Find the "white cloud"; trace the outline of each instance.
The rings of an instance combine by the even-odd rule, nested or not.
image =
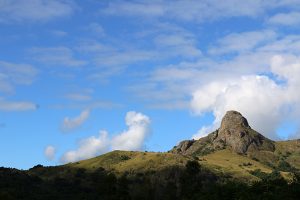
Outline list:
[[[259,52],[260,53],[247,54],[243,54],[230,60],[217,62],[208,58],[204,58],[194,62],[182,62],[177,65],[163,66],[153,71],[147,79],[142,79],[144,81],[129,88],[134,94],[151,105],[154,103],[158,108],[160,103],[164,108],[167,103],[187,101],[191,95],[198,87],[214,80],[228,80],[236,78],[245,74],[257,74],[266,72],[269,68],[268,66],[269,60],[272,55],[271,53]],[[181,109],[183,104],[178,104],[177,108]],[[176,108],[175,104],[172,108]]]
[[[96,41],[86,41],[78,45],[76,49],[79,52],[87,54],[91,57],[91,62],[93,71],[88,78],[95,81],[102,82],[106,82],[108,77],[114,76],[119,74],[125,70],[129,66],[134,64],[139,63],[153,59],[154,59],[158,56],[156,52],[138,48],[132,48],[132,43],[126,45],[122,45],[120,41],[118,44],[106,44],[100,43]],[[121,42],[124,43],[124,41]]]
[[[207,84],[205,84],[193,93],[193,98],[191,103],[191,107],[196,114],[202,114],[208,112],[213,112],[215,119],[214,123],[210,126],[202,128],[194,137],[204,136],[206,131],[211,131],[219,126],[221,120],[226,111],[231,110],[236,110],[242,113],[249,121],[253,128],[265,135],[273,139],[277,139],[276,130],[286,119],[295,116],[300,117],[300,95],[296,92],[300,82],[300,77],[296,75],[300,73],[300,60],[294,57],[277,55],[273,57],[270,64],[272,72],[279,77],[282,77],[286,82],[286,84],[276,82],[272,79],[266,76],[250,75],[228,80],[217,80]],[[294,135],[289,135],[288,137],[294,137]]]
[[[41,62],[46,65],[53,65],[71,67],[79,67],[87,64],[87,62],[86,61],[74,58],[74,54],[73,51],[69,48],[62,46],[58,46],[60,47],[51,47],[43,48],[37,47],[31,48],[30,52],[35,60]]]
[[[64,37],[68,35],[68,33],[64,31],[60,30],[54,30],[50,32],[55,36],[60,37]]]
[[[242,52],[253,50],[253,49],[265,44],[266,43],[272,41],[276,39],[276,34],[274,31],[268,30],[263,30],[261,31],[256,31],[240,33],[233,33],[226,36],[225,37],[218,40],[217,45],[210,49],[209,52],[212,54],[235,53],[244,53]]]
[[[192,20],[201,21],[208,18],[217,18],[223,16],[236,16],[243,15],[248,16],[248,15],[252,16],[262,9],[259,8],[261,2],[257,1],[251,1],[240,3],[240,1],[231,0],[230,2],[222,2],[213,0],[207,1],[196,1],[190,0],[189,2],[176,0],[171,3],[164,1],[146,1],[126,2],[110,3],[108,7],[105,11],[106,14],[121,15],[135,15],[149,17],[166,17],[175,18],[183,20]]]
[[[110,101],[101,100],[97,100],[89,101],[88,100],[84,101],[81,98],[80,102],[78,98],[74,104],[74,102],[63,104],[57,104],[51,105],[51,108],[58,109],[87,109],[91,110],[98,109],[106,109],[119,108],[123,106],[122,104],[118,104]],[[71,99],[74,100],[76,99]]]
[[[189,101],[192,93],[200,87],[208,83],[220,80],[226,81],[229,80],[237,80],[242,76],[268,74],[272,73],[270,66],[270,61],[274,55],[292,55],[299,56],[300,48],[300,37],[297,35],[290,35],[282,36],[270,30],[236,33],[232,33],[222,38],[213,46],[208,50],[215,50],[215,55],[210,54],[206,56],[201,57],[197,60],[193,61],[182,61],[181,63],[158,67],[150,73],[148,77],[140,82],[128,87],[131,92],[149,105],[159,108],[174,109],[181,109],[183,104],[177,104],[172,102],[184,102]],[[246,44],[249,40],[251,45]],[[169,104],[174,106],[165,106]],[[228,53],[234,54],[224,55]]]
[[[159,16],[163,15],[165,11],[164,10],[163,6],[156,1],[152,1],[155,3],[145,1],[135,2],[119,2],[121,1],[114,3],[110,3],[107,9],[103,11],[105,12],[103,13],[110,14],[114,14],[119,15],[117,14],[133,15],[152,16]]]
[[[121,133],[112,138],[111,145],[112,143],[112,149],[115,150],[140,150],[143,146],[143,144],[149,132],[150,119],[145,115],[133,111],[126,113],[126,125],[128,126],[128,130],[124,131]]]
[[[282,38],[278,38],[277,40],[267,44],[263,46],[258,49],[259,51],[270,52],[274,54],[285,54],[289,53],[290,54],[299,55],[300,47],[300,36],[298,35],[288,35]]]
[[[93,33],[98,36],[104,36],[105,34],[104,28],[99,24],[95,22],[92,23],[91,23],[87,26],[86,30],[87,30]]]
[[[154,39],[154,43],[157,45],[160,50],[160,52],[165,52],[169,57],[174,56],[179,56],[188,58],[192,58],[201,56],[202,54],[201,50],[198,47],[197,49],[196,40],[193,35],[185,33],[174,33],[170,34],[163,34],[159,35]]]
[[[79,116],[72,118],[66,117],[63,122],[62,127],[62,131],[66,132],[74,130],[80,127],[88,118],[90,114],[90,110],[88,109],[86,109],[81,112]]]
[[[0,111],[16,111],[14,112],[21,111],[27,111],[34,110],[38,109],[38,105],[31,102],[21,101],[7,101],[3,99],[0,98]]]
[[[66,95],[65,93],[64,98],[68,99],[72,101],[82,102],[87,101],[88,101],[92,100],[92,96],[94,92],[94,90],[90,88],[71,87],[70,87],[67,90]]]
[[[300,23],[300,12],[292,12],[288,13],[280,13],[273,16],[269,18],[267,22],[272,24],[281,25],[291,26],[295,25],[299,25]]]
[[[109,142],[107,137],[108,133],[105,131],[100,131],[99,136],[97,137],[93,136],[82,140],[79,142],[79,146],[77,150],[69,151],[64,154],[61,159],[61,162],[65,163],[78,161],[79,160],[91,158],[95,156],[99,155],[108,151],[108,146]]]
[[[65,0],[50,0],[52,1],[44,0],[0,0],[0,22],[5,22],[5,23],[13,21],[14,22],[42,21],[42,22],[50,20],[59,17],[67,16],[72,14],[75,8],[75,4],[71,1]]]
[[[45,157],[50,161],[54,160],[55,158],[56,151],[55,147],[54,147],[50,145],[46,147],[44,153]]]
[[[203,1],[193,0],[183,1],[179,0],[175,0],[171,2],[158,0],[151,1],[141,0],[140,1],[124,2],[125,1],[110,2],[107,8],[103,12],[111,15],[140,16],[149,18],[151,17],[173,19],[188,21],[193,21],[200,22],[218,20],[226,18],[242,16],[251,17],[256,17],[261,16],[269,10],[281,7],[294,8],[299,8],[299,1],[293,0],[271,0],[267,1],[261,0],[250,0],[246,1],[234,0],[221,1],[217,0],[201,0]]]
[[[102,154],[110,150],[141,150],[148,135],[150,131],[150,121],[149,117],[141,113],[131,111],[127,113],[125,119],[128,129],[114,136],[110,139],[106,131],[100,131],[100,135],[97,137],[93,136],[80,141],[79,146],[77,150],[69,151],[64,154],[61,159],[61,162],[65,163],[70,162],[74,162],[79,160],[86,159]]]
[[[300,83],[300,76],[299,78],[300,70],[300,58],[292,55],[287,55],[283,56],[277,55],[278,56],[274,56],[271,61],[271,70],[275,73],[281,78],[288,80],[289,86],[298,86]]]
[[[12,63],[4,61],[0,61],[0,91],[9,93],[13,91],[15,85],[28,85],[32,83],[38,73],[37,69],[31,65],[27,64],[20,64]]]
[[[100,55],[99,54],[100,57],[95,58],[95,64],[100,67],[107,67],[109,68],[121,66],[126,66],[130,64],[139,62],[149,60],[154,57],[153,52],[146,51],[142,50],[130,50],[128,51],[118,50],[108,55],[104,55],[106,54]]]
[[[12,88],[14,88],[11,83],[7,80],[7,76],[3,74],[0,73],[0,91],[6,93],[11,93],[14,89]]]
[[[198,130],[198,132],[196,134],[192,135],[192,139],[198,140],[199,139],[206,136],[210,133],[214,131],[218,128],[216,123],[213,124],[208,126],[204,126],[200,128],[202,129]]]
[[[136,66],[141,63],[149,62],[166,61],[171,58],[178,59],[178,58],[193,59],[200,57],[202,53],[197,42],[197,37],[190,32],[176,25],[165,23],[157,23],[146,28],[146,31],[141,31],[134,34],[127,34],[123,41],[108,40],[100,42],[95,40],[84,40],[75,48],[78,52],[86,54],[91,57],[91,62],[93,71],[89,77],[91,80],[106,83],[108,77],[119,75],[121,73],[131,66]],[[132,44],[132,40],[140,42]],[[93,24],[96,26],[99,24]],[[149,47],[149,41],[151,45]]]
[[[75,93],[69,93],[65,95],[65,98],[76,101],[88,101],[92,99],[92,98],[91,96],[87,94]]]

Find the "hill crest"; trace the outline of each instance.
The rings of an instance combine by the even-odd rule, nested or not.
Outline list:
[[[228,111],[223,118],[221,124],[220,128],[204,137],[197,140],[186,140],[179,143],[180,144],[176,146],[169,152],[176,153],[186,155],[204,155],[213,151],[217,150],[221,150],[226,148],[230,148],[234,152],[240,154],[246,155],[246,154],[258,151],[269,151],[274,152],[275,148],[275,143],[271,140],[265,137],[261,134],[254,130],[250,127],[246,118],[242,116],[242,114],[236,111]]]

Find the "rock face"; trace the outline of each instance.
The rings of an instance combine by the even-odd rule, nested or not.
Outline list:
[[[246,154],[255,151],[274,151],[275,147],[274,142],[266,138],[262,135],[251,128],[248,123],[247,119],[242,116],[239,112],[235,111],[228,111],[223,118],[221,124],[220,128],[215,131],[207,136],[198,140],[189,140],[181,142],[180,144],[172,149],[171,152],[183,154],[188,155],[201,155],[209,153],[213,151],[222,149],[229,148],[234,152],[240,154]]]

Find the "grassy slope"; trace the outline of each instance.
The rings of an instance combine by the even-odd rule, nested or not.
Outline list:
[[[289,141],[284,141],[276,142],[276,149],[275,154],[284,159],[288,162],[293,166],[299,169],[300,169],[300,140],[291,140]]]
[[[96,169],[102,167],[107,170],[112,170],[118,173],[131,172],[144,172],[154,170],[160,170],[167,167],[176,166],[184,166],[188,160],[194,159],[195,158],[169,153],[136,152],[126,151],[114,151],[98,157],[66,165],[66,166],[78,168],[84,168],[90,170]],[[202,166],[211,170],[217,174],[224,174],[229,175],[236,179],[246,180],[250,180],[254,181],[259,179],[248,172],[257,169],[262,169],[260,170],[269,174],[272,170],[268,167],[247,157],[231,153],[231,150],[222,150],[199,158],[199,161]]]
[[[225,150],[218,151],[207,155],[200,158],[200,161],[202,165],[206,166],[211,169],[217,173],[221,173],[230,175],[234,178],[247,180],[251,180],[253,181],[258,180],[258,178],[250,174],[249,171],[254,171],[255,169],[259,169],[263,172],[267,173],[271,173],[272,172],[271,168],[259,162],[253,160],[248,157],[236,154],[227,149],[223,149]]]
[[[180,166],[184,166],[189,159],[189,158],[177,154],[165,153],[144,152],[124,151],[114,151],[91,159],[85,160],[79,162],[73,163],[66,165],[69,166],[79,168],[84,168],[90,170],[96,169],[102,167],[107,170],[112,170],[119,173],[128,172],[142,172],[154,170],[158,170],[175,165]]]
[[[272,168],[266,163],[277,163],[279,159],[284,159],[290,163],[293,166],[300,169],[300,142],[295,140],[292,141],[276,142],[276,150],[274,153],[261,151],[256,155],[260,161],[255,161],[249,157],[236,154],[227,149],[214,152],[204,156],[199,156],[198,158],[201,165],[213,171],[217,174],[224,175],[228,175],[233,178],[248,181],[255,181],[259,179],[248,172],[258,169],[266,173],[272,173]],[[68,164],[65,166],[79,168],[84,168],[89,170],[93,170],[101,167],[107,170],[112,170],[118,173],[123,173],[125,172],[134,173],[150,171],[155,171],[174,166],[184,166],[188,160],[194,159],[194,158],[177,154],[167,153],[144,152],[124,151],[115,151],[90,159]],[[288,173],[281,173],[285,176],[288,177]]]

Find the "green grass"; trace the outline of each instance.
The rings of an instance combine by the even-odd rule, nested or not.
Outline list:
[[[219,150],[203,156],[196,157],[201,165],[205,168],[210,170],[221,176],[223,175],[244,181],[258,181],[259,178],[250,173],[256,170],[260,170],[261,172],[269,174],[282,162],[288,162],[293,167],[300,169],[300,142],[295,140],[291,141],[277,142],[275,144],[276,148],[275,152],[265,151],[255,151],[248,155],[241,155],[234,153],[229,149]],[[89,170],[97,170],[99,167],[109,171],[113,171],[117,174],[130,173],[142,173],[162,170],[166,168],[175,166],[184,167],[188,160],[194,160],[195,157],[169,153],[147,152],[125,151],[115,151],[90,159],[68,164],[63,166],[71,169],[82,168]],[[291,179],[291,174],[288,172],[281,172],[282,176],[287,179]]]
[[[118,173],[131,172],[129,173],[138,172],[144,172],[154,170],[159,170],[163,169],[167,167],[176,166],[184,166],[190,158],[181,155],[169,153],[140,152],[128,151],[115,151],[90,159],[65,165],[78,168],[84,168],[89,170],[93,170],[101,167],[105,169],[110,171],[114,171]]]
[[[292,140],[288,141],[284,141],[276,142],[276,149],[275,154],[279,156],[282,159],[286,160],[291,165],[296,168],[300,169],[300,140]]]
[[[272,169],[269,167],[257,161],[253,160],[246,156],[238,155],[240,154],[233,153],[228,149],[224,149],[207,155],[200,158],[200,163],[210,169],[218,173],[222,173],[231,175],[233,178],[240,179],[247,179],[253,181],[259,180],[258,178],[254,176],[250,173],[249,172],[254,170],[259,169],[263,172],[267,173],[271,173]]]
[[[188,160],[194,160],[194,157],[183,156],[178,154],[166,153],[143,152],[123,151],[115,151],[90,159],[65,165],[72,168],[84,168],[88,170],[95,170],[101,167],[107,170],[116,172],[117,173],[141,173],[161,170],[168,167],[177,166],[184,167]],[[225,174],[230,176],[235,179],[255,181],[259,180],[258,178],[250,174],[249,172],[258,169],[266,173],[271,173],[272,169],[269,167],[251,159],[248,157],[236,154],[227,149],[214,152],[205,156],[198,157],[200,163],[203,167],[212,171],[220,175]]]

